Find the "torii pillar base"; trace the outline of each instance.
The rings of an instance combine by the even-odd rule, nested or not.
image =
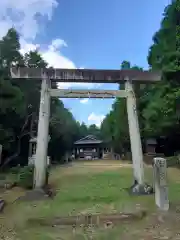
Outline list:
[[[128,189],[129,194],[132,195],[138,195],[136,196],[143,195],[149,195],[154,194],[154,190],[152,186],[146,183],[142,184],[140,184],[135,180],[133,185]]]

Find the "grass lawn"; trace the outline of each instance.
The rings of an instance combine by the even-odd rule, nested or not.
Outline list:
[[[132,169],[130,165],[121,166],[118,161],[110,164],[106,162],[96,162],[87,164],[83,162],[81,163],[76,163],[71,167],[58,167],[52,170],[50,182],[57,190],[57,196],[53,199],[35,202],[21,202],[19,201],[13,202],[18,195],[22,195],[23,191],[17,187],[0,195],[10,203],[5,209],[4,213],[0,215],[0,239],[9,240],[53,240],[57,239],[70,240],[96,239],[113,240],[125,239],[129,240],[152,239],[160,239],[161,235],[169,236],[173,234],[173,238],[165,238],[168,239],[178,239],[178,229],[180,221],[178,219],[178,213],[172,210],[168,214],[168,220],[158,220],[158,214],[154,202],[154,196],[149,196],[135,197],[129,196],[124,188],[128,188],[132,183]],[[31,218],[47,218],[61,216],[91,213],[110,213],[115,211],[131,212],[140,207],[147,209],[148,213],[147,217],[143,220],[129,223],[120,224],[110,229],[103,228],[84,230],[79,228],[74,233],[72,228],[32,226],[27,223],[27,220]],[[168,169],[169,181],[169,190],[170,200],[174,205],[180,201],[180,172],[176,169]],[[152,168],[146,168],[146,176],[148,181],[152,181]]]

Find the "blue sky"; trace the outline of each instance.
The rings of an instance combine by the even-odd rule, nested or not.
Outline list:
[[[22,53],[34,48],[38,47],[46,61],[52,66],[57,67],[65,67],[69,68],[74,67],[112,69],[119,69],[122,61],[127,60],[134,64],[148,69],[146,58],[149,48],[152,43],[152,36],[159,28],[162,17],[163,10],[170,0],[125,0],[108,0],[104,1],[100,0],[29,0],[27,1],[19,0],[19,5],[12,0],[8,1],[0,0],[0,37],[5,34],[8,28],[13,24],[21,34],[21,39]],[[70,109],[77,120],[90,124],[94,123],[98,124],[103,117],[111,108],[113,100],[94,100],[82,101],[74,99],[63,100],[66,107]],[[82,88],[115,89],[118,87],[112,84],[92,85],[79,85],[61,84],[60,88]]]

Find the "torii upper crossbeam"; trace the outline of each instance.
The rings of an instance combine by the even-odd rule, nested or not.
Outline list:
[[[128,79],[127,78],[132,80],[135,84],[135,82],[144,83],[151,83],[159,81],[161,77],[161,73],[160,72],[136,70],[106,70],[98,69],[100,70],[90,69],[63,69],[41,68],[17,68],[13,67],[15,68],[11,68],[11,74],[12,78],[27,79],[42,79],[47,78],[54,82],[84,82],[105,83],[120,83],[124,82]]]

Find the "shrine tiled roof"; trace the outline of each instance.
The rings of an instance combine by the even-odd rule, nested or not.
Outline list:
[[[103,142],[103,141],[98,139],[96,136],[92,135],[89,135],[85,137],[78,140],[74,143],[75,145],[88,144],[99,144]]]

